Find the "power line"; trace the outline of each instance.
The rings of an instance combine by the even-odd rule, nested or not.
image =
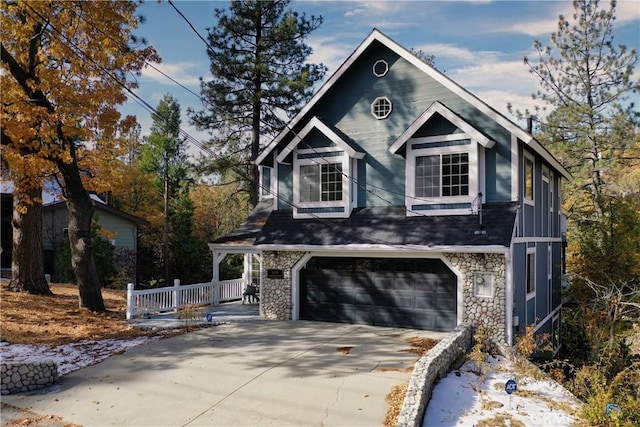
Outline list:
[[[48,22],[48,27],[58,34],[57,37],[60,42],[67,45],[73,53],[82,58],[87,59],[96,70],[103,73],[112,79],[145,108],[160,117],[156,109],[130,89],[123,83],[110,71],[106,69],[67,37],[50,22]],[[308,214],[317,221],[326,225],[334,229],[344,229],[344,227],[331,222],[312,213]],[[274,193],[270,188],[264,188],[258,183],[259,187],[271,194],[278,200],[294,208],[299,209],[295,204]],[[365,238],[387,246],[397,246],[396,244],[369,236],[365,236]],[[202,145],[199,141],[180,128],[181,134],[193,142]],[[233,170],[244,179],[252,180],[252,178],[246,176],[244,171]],[[37,11],[27,4],[27,5],[41,20],[46,21],[44,17]],[[218,160],[220,158],[219,154],[207,149],[205,150]],[[358,236],[357,232],[349,230],[344,230],[350,234],[362,238],[362,236]]]
[[[370,184],[363,185],[354,177],[348,176],[343,172],[340,173],[351,183],[352,181],[357,187],[374,196],[391,206],[398,206],[367,187],[372,187],[390,194],[399,195],[406,199],[407,194],[398,192]],[[218,54],[214,49],[198,31],[185,15],[176,7],[172,0],[167,1],[172,7],[188,25],[191,29],[206,46],[209,52],[216,56],[221,62],[225,63],[225,58]],[[429,199],[422,197],[412,197],[412,198],[425,204],[437,205],[443,202]],[[422,212],[410,209],[404,204],[406,211],[419,216],[429,216]],[[298,136],[297,132],[286,122],[282,121],[284,127],[295,136]],[[271,106],[264,104],[265,108],[269,110],[274,117],[277,117]],[[320,154],[311,145],[305,143],[315,154]],[[236,78],[240,78],[232,72],[233,68],[227,63],[228,68]],[[328,164],[332,163],[321,156],[318,157]],[[197,95],[199,99],[204,100],[201,96]],[[312,161],[316,162],[314,158]]]

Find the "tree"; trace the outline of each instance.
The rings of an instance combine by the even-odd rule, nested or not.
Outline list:
[[[538,55],[536,64],[525,58],[531,72],[539,81],[541,88],[535,96],[552,105],[553,109],[542,125],[542,134],[538,136],[575,177],[566,193],[573,195],[568,206],[570,213],[581,219],[602,215],[606,205],[605,197],[611,187],[607,175],[620,168],[624,168],[628,158],[624,155],[637,130],[637,121],[640,117],[633,103],[628,101],[629,95],[640,88],[639,82],[633,80],[633,71],[637,61],[637,51],[627,49],[624,45],[614,46],[613,25],[615,18],[615,1],[612,1],[609,10],[601,9],[597,0],[574,0],[574,6],[573,24],[563,16],[559,17],[558,30],[551,35],[551,45],[544,47],[537,39],[534,44]]]
[[[2,97],[1,130],[3,153],[13,156],[33,156],[48,163],[59,177],[69,212],[69,236],[73,268],[79,291],[79,306],[94,311],[105,311],[100,282],[94,261],[91,228],[93,208],[86,185],[100,185],[105,179],[97,179],[97,172],[116,157],[118,140],[114,136],[119,132],[125,133],[132,120],[121,120],[115,107],[126,100],[125,89],[135,88],[135,83],[127,80],[127,75],[138,73],[146,61],[160,61],[154,49],[129,46],[133,30],[140,20],[135,14],[137,3],[129,1],[79,2],[41,2],[14,1],[3,3],[0,30],[1,35]]]
[[[208,130],[215,135],[214,144],[225,151],[226,157],[232,159],[230,166],[247,171],[250,208],[256,206],[259,195],[259,182],[258,167],[254,163],[261,149],[261,135],[274,134],[285,125],[277,114],[285,114],[292,117],[311,96],[313,85],[324,77],[327,68],[320,64],[311,64],[305,62],[313,50],[303,42],[322,22],[322,17],[300,15],[288,8],[289,0],[264,1],[244,0],[231,2],[230,11],[215,9],[217,24],[209,29],[207,50],[211,63],[212,80],[201,82],[201,91],[205,106],[204,110],[199,112],[189,111],[193,123],[200,129]]]
[[[142,171],[156,174],[156,186],[163,194],[164,205],[163,210],[164,214],[163,221],[163,242],[162,253],[165,283],[169,283],[170,277],[170,229],[172,213],[178,211],[171,204],[184,192],[188,195],[189,175],[189,167],[186,152],[186,139],[180,137],[180,105],[171,95],[166,94],[161,101],[152,117],[153,121],[150,135],[146,138],[141,153],[141,161]]]

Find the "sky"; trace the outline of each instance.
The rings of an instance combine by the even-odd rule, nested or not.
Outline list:
[[[523,62],[525,56],[535,58],[533,43],[536,39],[547,45],[551,32],[556,29],[559,15],[572,16],[573,10],[570,0],[506,1],[479,0],[465,1],[351,1],[308,0],[291,2],[290,7],[297,12],[323,17],[324,23],[309,36],[306,42],[314,51],[308,62],[323,63],[328,67],[327,79],[371,32],[375,27],[403,46],[435,55],[435,67],[496,109],[514,120],[506,108],[509,103],[519,110],[533,110],[535,103],[531,96],[539,87]],[[163,62],[154,66],[195,93],[200,94],[200,77],[210,80],[209,61],[204,43],[167,1],[147,0],[138,10],[147,19],[135,32],[157,50]],[[202,110],[200,99],[148,66],[142,72],[136,93],[154,108],[165,94],[169,93],[178,100],[182,111],[182,130],[201,141],[208,140],[208,134],[190,125],[186,109]],[[618,2],[614,29],[614,42],[640,51],[640,0],[622,0]],[[208,29],[216,25],[214,13],[215,8],[228,9],[229,1],[188,1],[174,0],[175,5],[205,39]],[[121,108],[121,113],[137,115],[143,135],[148,134],[151,123],[150,113],[135,102],[130,101]],[[640,77],[640,64],[636,68],[636,79]]]

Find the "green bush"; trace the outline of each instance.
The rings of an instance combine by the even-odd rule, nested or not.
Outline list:
[[[114,247],[108,240],[99,234],[100,226],[95,223],[92,226],[91,232],[93,243],[94,259],[100,282],[104,286],[109,283],[116,274],[116,270],[114,266]],[[76,283],[76,278],[71,263],[71,250],[68,237],[65,237],[63,247],[57,261],[57,269],[59,273],[59,281],[67,283]]]

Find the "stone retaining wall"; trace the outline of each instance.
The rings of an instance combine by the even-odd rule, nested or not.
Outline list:
[[[450,334],[441,341],[415,364],[400,414],[398,418],[398,426],[407,427],[421,427],[425,410],[435,383],[439,379],[443,377],[449,372],[452,365],[459,357],[471,348],[473,339],[473,327],[468,323],[460,325]]]
[[[20,363],[3,363],[0,365],[1,377],[1,394],[4,395],[35,390],[41,388],[47,387],[60,379],[56,363],[52,361],[46,361],[44,362]]]

